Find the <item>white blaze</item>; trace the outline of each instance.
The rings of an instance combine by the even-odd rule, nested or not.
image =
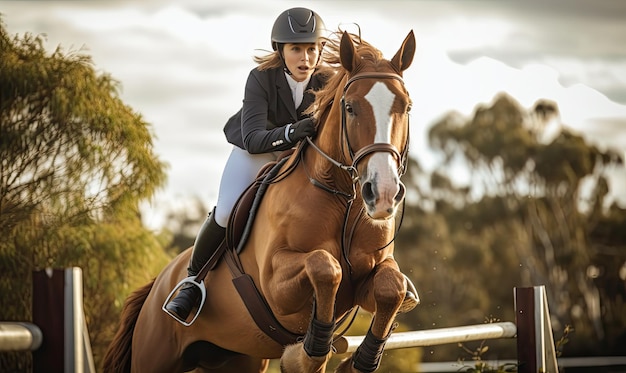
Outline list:
[[[394,156],[387,152],[379,152],[373,154],[370,158],[368,165],[368,174],[362,182],[367,181],[373,182],[377,187],[379,198],[376,204],[382,203],[387,204],[393,203],[394,199],[399,190],[398,183],[397,167]],[[384,83],[380,82],[376,82],[372,87],[365,97],[372,107],[375,120],[376,130],[374,141],[376,143],[391,143],[392,118],[391,113],[391,108],[396,97],[394,93],[390,91]]]
[[[395,95],[390,91],[384,83],[380,82],[376,82],[365,97],[369,102],[372,107],[375,119],[376,127],[376,133],[374,142],[379,143],[390,143],[391,131],[391,108],[395,99]]]

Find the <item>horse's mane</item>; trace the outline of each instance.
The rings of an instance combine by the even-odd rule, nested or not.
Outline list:
[[[314,92],[315,99],[312,105],[307,109],[307,113],[311,113],[319,119],[325,109],[331,105],[341,84],[348,72],[341,66],[340,53],[340,44],[343,31],[339,29],[324,39],[325,44],[324,48],[322,64],[317,73],[324,75],[327,82],[323,88]],[[382,52],[361,38],[361,36],[353,33],[348,33],[352,40],[355,46],[361,62],[357,68],[366,64],[371,64],[375,65],[384,60]]]

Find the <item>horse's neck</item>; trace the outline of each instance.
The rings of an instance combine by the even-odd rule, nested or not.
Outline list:
[[[347,145],[341,145],[344,140],[344,136],[342,135],[340,105],[337,98],[331,107],[315,140],[315,144],[329,157],[343,165],[350,165],[349,160],[343,152]],[[352,181],[349,173],[343,169],[334,164],[323,155],[312,149],[308,152],[307,162],[310,162],[311,177],[315,178],[319,181],[328,184],[348,193],[352,193]]]

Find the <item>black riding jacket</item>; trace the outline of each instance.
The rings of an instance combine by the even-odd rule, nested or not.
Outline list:
[[[253,154],[263,153],[286,150],[296,145],[285,139],[285,126],[307,117],[303,112],[312,104],[314,97],[310,90],[319,90],[326,82],[320,74],[313,74],[308,84],[301,104],[296,111],[291,91],[282,68],[273,68],[261,71],[255,68],[250,72],[246,84],[242,108],[227,121],[224,130],[228,142],[240,147]]]

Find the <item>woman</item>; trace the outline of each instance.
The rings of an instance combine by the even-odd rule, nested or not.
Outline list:
[[[273,160],[283,151],[293,147],[298,141],[315,134],[314,119],[303,113],[315,99],[312,91],[320,89],[326,80],[323,74],[316,74],[321,57],[324,23],[317,13],[305,8],[292,8],[281,13],[274,22],[271,35],[273,52],[265,56],[255,57],[258,66],[250,72],[245,88],[242,108],[226,122],[224,129],[227,140],[234,145],[222,175],[217,203],[198,233],[188,269],[189,276],[195,276],[218,248],[225,236],[225,229],[231,211],[240,195],[254,180],[261,167]],[[200,291],[197,286],[187,285],[182,288],[178,295],[165,306],[168,311],[184,321],[200,298]]]

